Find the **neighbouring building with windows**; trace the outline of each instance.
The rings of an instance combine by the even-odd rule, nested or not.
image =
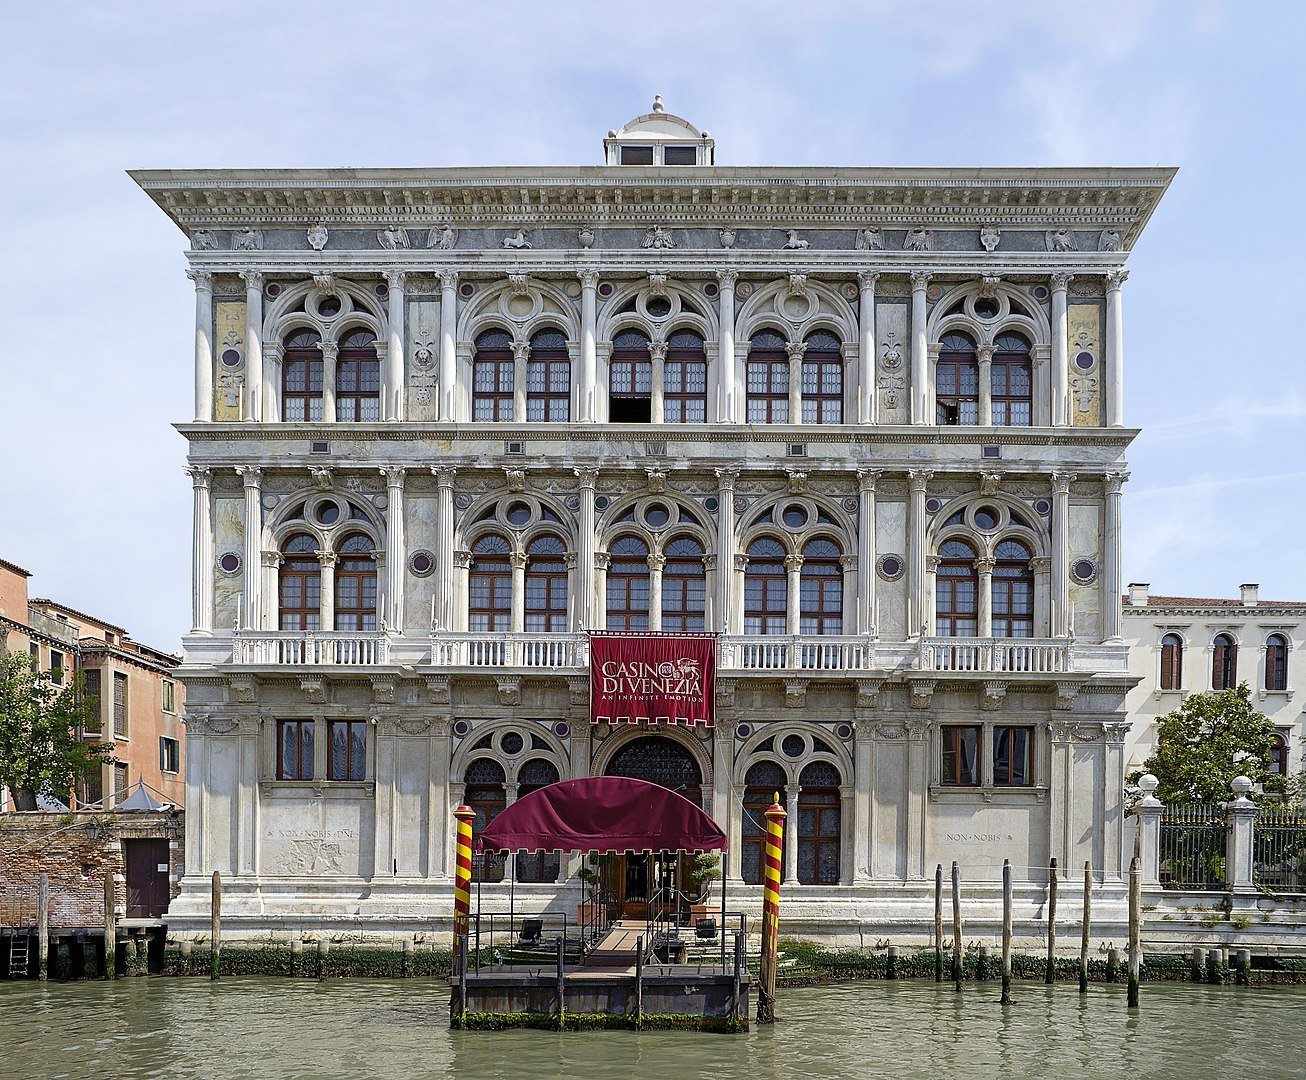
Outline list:
[[[561,778],[614,773],[658,781],[707,808],[732,838],[726,869],[732,903],[759,909],[760,810],[777,791],[788,807],[786,923],[832,934],[929,915],[935,863],[960,861],[968,878],[998,877],[1004,857],[1015,865],[1024,918],[1044,896],[1048,859],[1098,868],[1103,920],[1120,916],[1127,692],[1136,681],[1120,629],[1122,484],[1127,481],[1122,298],[1127,256],[1173,175],[1170,169],[927,169],[720,167],[711,138],[660,105],[607,137],[604,166],[136,172],[133,178],[186,235],[195,291],[195,420],[184,423],[194,492],[194,628],[186,635],[188,871],[168,923],[183,932],[207,927],[209,875],[224,873],[224,919],[234,934],[330,923],[383,930],[425,927],[451,913],[452,807],[469,802],[481,825],[525,793]],[[592,630],[624,635],[637,654],[646,634],[716,635],[712,723],[595,722],[590,708]],[[515,877],[517,904],[575,905],[577,858],[523,854],[483,871],[490,900]],[[633,854],[616,873],[614,903],[638,914],[657,872]]]
[[[1123,600],[1123,632],[1130,649],[1131,669],[1138,681],[1126,700],[1132,726],[1128,742],[1131,771],[1138,768],[1154,748],[1155,720],[1179,707],[1186,695],[1233,688],[1246,681],[1256,708],[1274,722],[1277,732],[1277,768],[1284,776],[1295,776],[1303,770],[1303,712],[1306,702],[1295,693],[1306,680],[1300,645],[1306,637],[1306,602],[1261,600],[1257,584],[1242,584],[1237,599],[1151,595],[1148,583],[1131,583]]]
[[[74,794],[79,804],[101,803],[110,808],[129,784],[142,780],[178,807],[185,801],[183,732],[184,688],[176,676],[180,657],[133,641],[124,629],[50,599],[28,598],[28,571],[0,559],[0,646],[11,652],[28,650],[42,671],[50,672],[56,683],[71,679],[74,670],[84,673],[86,694],[95,698],[101,727],[98,735],[87,734],[93,741],[112,742],[114,759]],[[0,810],[13,809],[9,798],[0,798]]]

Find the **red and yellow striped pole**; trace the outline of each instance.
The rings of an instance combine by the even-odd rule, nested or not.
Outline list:
[[[453,969],[456,975],[460,973],[459,960],[468,933],[470,906],[470,889],[472,869],[472,823],[476,813],[464,803],[453,810],[456,821],[456,859],[454,891],[454,926]]]
[[[777,962],[778,934],[784,822],[788,814],[780,804],[778,791],[774,796],[774,804],[764,812],[767,828],[763,862],[764,874],[764,886],[760,978],[757,1019],[758,1023],[773,1023]]]

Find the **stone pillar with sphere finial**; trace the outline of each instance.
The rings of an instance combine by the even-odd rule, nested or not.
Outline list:
[[[1253,861],[1252,840],[1257,807],[1249,797],[1253,784],[1247,776],[1236,776],[1231,785],[1235,798],[1226,805],[1227,838],[1226,855],[1226,884],[1235,907],[1254,905],[1258,896],[1253,877]]]
[[[1143,888],[1159,888],[1159,856],[1160,824],[1164,806],[1154,793],[1159,783],[1158,778],[1148,772],[1139,778],[1138,785],[1141,797],[1135,809],[1140,838],[1140,853],[1141,883]]]

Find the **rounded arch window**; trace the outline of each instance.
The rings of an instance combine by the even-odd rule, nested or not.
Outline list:
[[[746,367],[746,418],[749,423],[789,423],[789,378],[790,368],[785,338],[771,328],[764,328],[757,331],[751,339]]]
[[[702,423],[707,421],[707,361],[704,341],[701,335],[691,329],[681,328],[670,334],[663,375],[664,420],[668,423]]]
[[[787,603],[788,589],[785,548],[775,539],[764,537],[753,541],[748,550],[744,589],[744,633],[751,635],[784,635],[787,631]]]
[[[278,574],[279,628],[283,630],[320,630],[321,600],[321,572],[317,539],[306,534],[299,533],[288,537],[281,546],[282,559]]]
[[[936,423],[942,425],[969,425],[978,423],[979,393],[979,371],[975,342],[968,334],[954,331],[944,335],[941,340],[938,360],[936,364]]]
[[[341,339],[336,365],[335,402],[337,420],[343,422],[372,422],[380,419],[380,367],[374,334],[367,328],[360,327],[349,330]]]
[[[509,630],[511,618],[512,574],[510,562],[511,546],[506,538],[498,534],[492,533],[480,537],[473,545],[469,581],[469,629],[473,631],[492,631],[505,632]]]
[[[512,348],[513,340],[507,332],[499,328],[491,328],[479,334],[475,341],[472,378],[472,419],[478,422],[513,421],[515,364]]]
[[[651,413],[652,391],[652,364],[649,349],[650,341],[648,335],[636,329],[625,329],[613,338],[613,348],[609,364],[609,419],[615,423],[650,423],[653,419]]]
[[[662,577],[662,630],[672,632],[702,632],[705,628],[706,572],[703,547],[696,539],[689,537],[676,537],[665,548],[666,559]]]
[[[803,423],[839,424],[843,418],[843,362],[840,340],[827,330],[818,330],[808,335],[800,369],[801,381],[801,418]]]
[[[567,628],[568,594],[568,570],[565,545],[561,539],[552,535],[543,535],[534,539],[528,546],[524,580],[524,629],[528,632],[565,632]]]
[[[803,562],[800,573],[800,633],[807,635],[842,634],[843,573],[840,548],[828,538],[818,538],[807,542],[802,551]]]
[[[651,735],[637,738],[620,747],[614,754],[605,775],[628,777],[645,780],[677,792],[696,804],[701,804],[702,772],[692,752],[677,740],[666,736]]]
[[[468,764],[464,776],[464,801],[474,811],[473,830],[479,835],[506,807],[505,773],[501,764],[491,758],[478,758]],[[474,855],[472,871],[473,880],[491,883],[502,881],[506,862],[501,854]]]
[[[371,631],[377,629],[377,576],[373,544],[369,537],[356,533],[343,538],[338,547],[338,557],[334,576],[335,594],[334,617],[335,629],[350,631]]]
[[[841,777],[838,769],[829,762],[815,761],[804,766],[799,778],[800,791],[798,802],[798,879],[801,884],[818,885],[838,885],[841,877]]]
[[[611,630],[647,630],[650,589],[649,547],[641,538],[627,535],[616,540],[611,546],[606,585],[607,628]]]
[[[570,418],[571,382],[571,366],[565,335],[553,326],[537,330],[530,340],[530,350],[526,374],[526,421],[531,422],[567,422]]]
[[[1276,633],[1267,637],[1265,651],[1265,689],[1271,691],[1287,691],[1287,669],[1289,646],[1287,636]]]
[[[1237,684],[1237,644],[1230,634],[1219,634],[1213,639],[1212,658],[1212,690],[1222,690],[1233,689]]]
[[[1166,633],[1161,640],[1161,656],[1160,689],[1165,690],[1178,690],[1182,688],[1183,640],[1178,633]]]
[[[1029,426],[1032,421],[1032,371],[1029,342],[1021,334],[1005,332],[997,335],[990,368],[992,424],[1003,426]]]
[[[995,562],[992,574],[992,634],[996,637],[1033,637],[1034,580],[1030,565],[1031,552],[1021,541],[1008,539],[999,542],[995,550]]]
[[[290,331],[284,340],[281,367],[282,422],[315,422],[323,419],[323,359],[320,334],[306,327]]]
[[[966,540],[952,539],[943,543],[939,550],[939,562],[936,572],[935,604],[936,608],[936,633],[944,637],[972,637],[978,633],[978,580],[975,563],[976,551]]]
[[[515,861],[516,879],[528,883],[544,883],[556,881],[560,871],[560,855],[556,852],[518,852]],[[558,782],[560,777],[557,767],[549,760],[534,758],[523,763],[517,774],[519,799],[542,787]]]
[[[783,768],[776,762],[764,760],[753,763],[746,773],[743,800],[742,861],[741,871],[744,881],[749,884],[762,884],[767,830],[765,812],[787,787],[788,779]],[[787,837],[782,843],[789,843]]]

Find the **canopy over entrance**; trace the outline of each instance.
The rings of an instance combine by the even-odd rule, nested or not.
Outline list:
[[[633,778],[608,776],[578,779],[551,784],[526,795],[498,815],[474,841],[477,851],[657,852],[726,850],[727,836],[705,812],[684,797],[656,784]]]

